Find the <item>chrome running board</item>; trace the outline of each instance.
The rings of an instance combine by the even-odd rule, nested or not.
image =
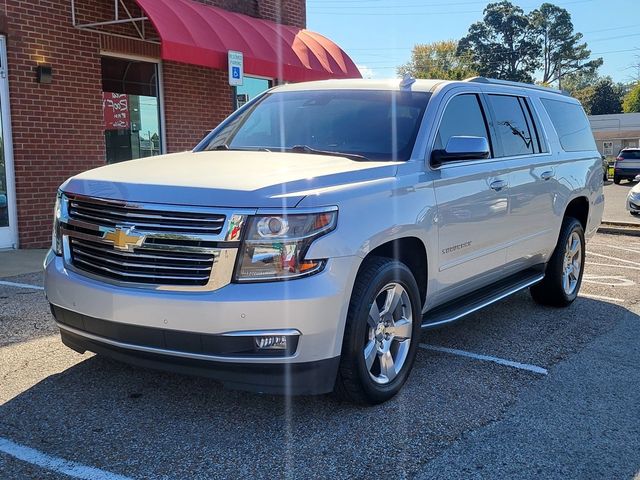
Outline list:
[[[536,284],[544,278],[544,274],[539,268],[526,270],[483,288],[470,293],[461,298],[455,299],[426,312],[423,316],[422,321],[422,328],[433,328],[453,322],[494,303],[499,301],[517,292]]]

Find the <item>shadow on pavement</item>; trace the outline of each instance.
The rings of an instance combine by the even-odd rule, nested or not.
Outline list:
[[[340,403],[331,396],[288,398],[227,391],[213,381],[137,368],[94,356],[42,381],[0,406],[0,436],[71,460],[131,476],[148,478],[273,477],[402,477],[415,475],[457,439],[502,419],[526,388],[539,388],[555,375],[553,367],[547,377],[489,363],[438,353],[419,351],[413,374],[399,397],[383,405],[367,408]],[[620,306],[582,298],[567,310],[532,308],[528,295],[522,294],[485,310],[452,327],[424,334],[422,340],[549,367],[582,349],[595,338],[615,328],[622,318],[638,317]],[[616,424],[616,412],[612,410],[610,422]],[[585,449],[593,439],[584,437]],[[575,436],[576,430],[563,432]]]

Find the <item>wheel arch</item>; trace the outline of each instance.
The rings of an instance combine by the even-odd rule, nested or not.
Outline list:
[[[391,240],[381,244],[370,250],[361,264],[360,269],[366,258],[373,256],[395,259],[405,264],[411,271],[418,285],[421,301],[423,305],[426,299],[428,274],[428,259],[426,246],[420,238],[413,236],[406,236]]]
[[[590,207],[588,198],[584,196],[581,196],[574,198],[568,203],[564,213],[564,217],[572,217],[577,219],[582,225],[586,233],[587,229],[587,225],[589,216],[589,211]]]

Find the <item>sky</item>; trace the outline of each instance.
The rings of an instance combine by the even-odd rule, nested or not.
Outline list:
[[[343,48],[358,66],[365,77],[378,78],[396,77],[396,67],[409,61],[412,46],[417,43],[428,43],[439,40],[458,39],[464,36],[472,23],[482,19],[482,12],[488,1],[476,0],[307,0],[307,28],[325,35]],[[632,65],[640,63],[640,0],[560,0],[551,2],[570,11],[575,31],[583,33],[594,58],[602,57],[604,61],[599,74],[611,76],[615,81],[628,82],[640,77],[640,70]],[[522,0],[511,1],[528,12],[539,7],[544,1]]]

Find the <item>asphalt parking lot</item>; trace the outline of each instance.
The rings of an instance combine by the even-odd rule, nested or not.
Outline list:
[[[121,479],[219,478],[640,478],[640,344],[640,289],[640,238],[599,234],[589,243],[585,276],[580,298],[566,310],[539,307],[523,292],[447,328],[423,333],[415,369],[401,394],[386,404],[365,409],[338,402],[331,396],[288,398],[227,391],[212,381],[135,368],[88,354],[80,355],[61,345],[42,291],[28,286],[42,286],[41,273],[1,279],[0,286],[0,478],[69,479],[62,471],[83,478]]]
[[[625,181],[618,185],[615,184],[611,181],[605,183],[603,190],[605,197],[605,208],[603,216],[603,220],[609,222],[619,222],[632,223],[640,225],[640,217],[632,214],[626,208],[626,201],[629,191],[638,183]]]

